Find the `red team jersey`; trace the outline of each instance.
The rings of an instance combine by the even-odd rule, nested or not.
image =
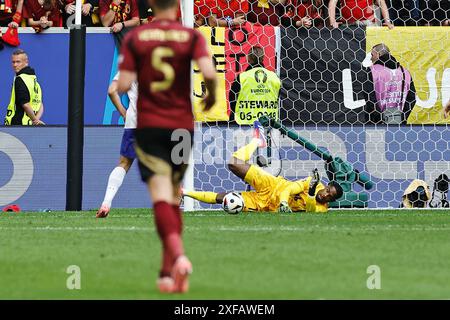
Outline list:
[[[307,1],[297,0],[288,0],[286,6],[286,11],[285,16],[292,18],[295,21],[301,21],[302,18],[307,17],[314,19],[318,19],[322,18],[320,12],[313,4],[312,0]]]
[[[249,10],[249,5],[247,0],[214,0],[209,2],[209,6],[213,8],[212,11],[213,14],[216,14],[217,18],[222,18],[228,16],[235,19],[236,14],[246,14]]]
[[[212,11],[212,9],[215,5],[216,4],[211,1],[213,0],[195,0],[194,3],[194,16],[196,17],[200,15],[200,16],[204,18],[208,18],[210,15]]]
[[[373,7],[372,9],[373,4],[373,0],[345,0],[341,2],[341,10],[342,20],[349,22],[361,21],[366,20],[375,21],[375,17]]]
[[[128,33],[121,48],[122,60],[119,67],[120,71],[129,71],[138,73],[139,92],[137,106],[138,113],[137,128],[161,128],[172,129],[181,128],[192,130],[194,126],[191,99],[191,61],[204,57],[208,58],[209,54],[204,37],[196,30],[184,27],[178,22],[166,20],[158,20],[138,27]]]
[[[284,5],[274,5],[267,0],[248,0],[249,8],[247,17],[248,21],[253,23],[257,23],[261,25],[271,25],[276,26],[280,24],[280,20],[283,13]]]
[[[39,4],[38,0],[25,0],[23,7],[23,17],[26,19],[32,18],[35,21],[39,21],[42,16],[47,16],[48,21],[53,21],[53,27],[62,27],[62,16],[57,3],[51,7],[50,11],[46,11],[43,6]]]

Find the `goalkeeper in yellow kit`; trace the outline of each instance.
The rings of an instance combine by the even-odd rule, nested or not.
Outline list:
[[[260,212],[295,212],[299,211],[314,212],[327,212],[328,208],[328,203],[337,199],[343,195],[342,187],[336,182],[331,182],[325,187],[320,181],[320,177],[316,168],[313,172],[312,176],[301,180],[293,181],[289,181],[282,177],[276,177],[266,172],[257,166],[249,164],[248,161],[251,157],[258,147],[267,147],[264,129],[258,121],[254,122],[254,137],[250,143],[235,152],[228,166],[231,171],[237,176],[252,186],[256,190],[247,192],[241,192],[244,202],[244,207],[243,211],[249,212],[253,211]],[[202,202],[214,204],[221,204],[226,193],[220,193],[200,191],[193,191],[183,190],[181,195],[190,197]]]

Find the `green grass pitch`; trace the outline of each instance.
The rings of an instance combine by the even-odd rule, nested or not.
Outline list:
[[[191,277],[191,291],[184,295],[162,295],[157,292],[155,282],[160,260],[160,244],[155,231],[151,211],[142,209],[115,209],[107,219],[95,219],[95,212],[0,213],[0,299],[408,299],[450,299],[450,212],[443,210],[405,211],[391,210],[332,211],[325,215],[311,214],[252,214],[228,215],[220,211],[187,213],[184,217],[184,238],[186,251],[193,263],[194,271]],[[66,284],[68,277],[67,268],[72,265],[79,265],[81,273],[81,290],[68,290]],[[366,281],[373,275],[366,270],[372,265],[379,266],[381,289],[368,290]]]

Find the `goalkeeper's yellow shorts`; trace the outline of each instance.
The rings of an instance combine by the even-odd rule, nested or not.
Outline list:
[[[251,165],[244,179],[244,181],[251,185],[256,191],[242,192],[241,194],[244,200],[244,207],[243,211],[272,211],[270,205],[272,193],[277,182],[277,178],[258,167],[253,165]]]

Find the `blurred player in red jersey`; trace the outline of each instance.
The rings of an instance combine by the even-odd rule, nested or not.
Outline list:
[[[162,265],[157,283],[160,291],[168,293],[184,292],[188,291],[188,277],[192,270],[192,264],[184,254],[183,244],[181,239],[182,221],[179,205],[180,187],[191,151],[194,125],[191,101],[191,60],[195,61],[203,75],[208,94],[204,99],[204,111],[209,110],[215,102],[216,72],[204,38],[197,30],[184,27],[177,20],[178,0],[148,0],[154,12],[154,20],[131,31],[127,35],[122,46],[120,62],[120,76],[118,82],[118,90],[123,93],[128,91],[132,83],[137,80],[139,84],[137,109],[138,111],[135,148],[142,180],[147,183],[150,196],[153,202],[155,224],[162,243]]]

